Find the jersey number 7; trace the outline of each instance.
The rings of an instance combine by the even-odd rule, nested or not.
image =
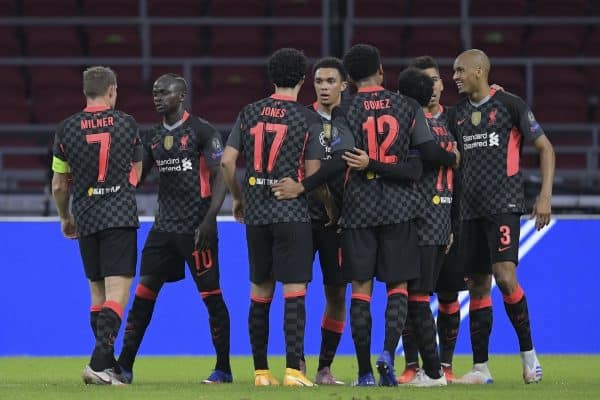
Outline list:
[[[266,170],[267,173],[271,173],[273,170],[282,145],[288,129],[288,125],[260,122],[258,122],[254,127],[250,129],[250,133],[254,138],[254,156],[253,160],[254,170],[257,172],[263,172],[263,159],[264,137],[265,132],[274,133],[275,137],[270,148]]]
[[[390,155],[386,154],[389,149],[396,139],[399,131],[399,124],[396,118],[391,115],[385,114],[378,117],[369,116],[362,126],[367,135],[367,143],[369,158],[385,163],[392,164],[398,161],[397,155]],[[387,126],[387,135],[379,145],[378,135],[385,135]]]
[[[90,134],[86,134],[86,143],[91,144],[99,143],[99,158],[98,173],[97,182],[104,182],[106,178],[107,170],[108,166],[109,154],[111,142],[111,135],[107,132],[100,132],[102,133]]]

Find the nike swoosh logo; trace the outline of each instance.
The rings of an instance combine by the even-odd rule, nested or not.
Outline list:
[[[203,275],[209,272],[209,269],[207,269],[201,272],[197,272],[197,275],[198,277]]]
[[[506,247],[500,247],[498,248],[498,252],[503,252],[511,248],[513,246],[508,246]]]
[[[461,120],[457,120],[457,124],[460,125],[462,125],[464,123],[465,119],[459,119]]]

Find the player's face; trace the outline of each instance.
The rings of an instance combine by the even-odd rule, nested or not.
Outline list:
[[[429,107],[433,107],[439,105],[441,94],[444,89],[443,82],[440,76],[439,71],[435,68],[428,68],[423,70],[424,73],[429,76],[433,80],[434,84],[433,89],[433,93],[430,101],[428,105]]]
[[[315,71],[314,86],[317,97],[317,102],[324,106],[338,105],[341,100],[341,92],[345,89],[347,85],[345,81],[343,81],[340,72],[335,68],[320,68]]]
[[[475,91],[477,87],[477,78],[478,70],[474,68],[472,64],[468,58],[464,56],[460,56],[455,60],[453,69],[454,69],[453,79],[457,86],[459,93],[469,94]]]
[[[177,89],[177,85],[174,83],[159,79],[154,83],[152,92],[155,108],[157,112],[164,115],[172,113],[178,109],[182,101],[182,95]]]

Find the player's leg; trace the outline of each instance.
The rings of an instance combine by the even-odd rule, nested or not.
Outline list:
[[[78,238],[78,242],[79,248],[86,276],[89,282],[91,302],[90,309],[90,324],[95,339],[96,337],[98,314],[102,308],[102,304],[106,301],[105,296],[104,280],[101,275],[99,261],[99,247],[98,234]]]
[[[348,229],[342,232],[342,249],[345,280],[352,282],[352,290],[350,312],[350,322],[353,340],[358,364],[358,379],[354,384],[358,386],[375,386],[375,381],[371,361],[371,342],[372,320],[370,307],[372,288],[372,280],[375,275],[375,268],[377,253],[377,245],[375,233],[372,229]]]
[[[493,247],[492,254],[492,270],[498,286],[503,296],[505,309],[518,337],[523,367],[523,378],[526,383],[535,383],[542,380],[542,369],[536,355],[532,341],[529,315],[526,296],[517,279],[516,268],[518,261],[518,247],[520,232],[519,216],[515,214],[503,214],[494,216],[491,226],[495,235],[489,235],[496,240],[497,252]]]
[[[273,239],[273,275],[276,281],[282,282],[284,295],[284,331],[286,346],[286,370],[283,384],[293,386],[315,386],[300,370],[300,359],[303,354],[306,317],[305,306],[306,285],[312,278],[312,231],[311,224],[294,222],[292,223],[272,224]]]
[[[407,316],[404,328],[402,334],[402,340],[405,362],[405,369],[397,378],[398,384],[404,384],[413,380],[418,372],[419,366],[419,352],[415,334],[414,324],[409,313]]]
[[[89,279],[89,284],[91,297],[90,316],[90,325],[95,338],[97,334],[97,321],[98,315],[102,308],[102,304],[106,301],[105,296],[105,290],[104,279],[93,281]]]
[[[216,364],[213,371],[208,378],[201,382],[208,384],[219,383],[229,383],[233,381],[230,363],[230,317],[220,286],[220,270],[219,265],[218,242],[210,243],[208,248],[195,250],[194,245],[194,236],[179,234],[177,238],[177,245],[178,253],[185,257],[191,274],[208,312],[211,337],[216,354]]]
[[[419,246],[420,258],[420,278],[410,281],[408,288],[409,295],[408,302],[408,309],[409,317],[414,325],[416,341],[423,361],[423,373],[419,373],[409,384],[420,387],[443,386],[447,384],[446,380],[442,373],[439,355],[437,350],[435,321],[430,306],[430,294],[434,289],[442,262],[445,248],[444,246],[424,246]]]
[[[170,281],[176,281],[184,278],[183,259],[176,254],[171,244],[171,234],[151,230],[146,240],[142,253],[140,272],[140,279],[135,290],[135,296],[131,308],[128,313],[121,352],[118,361],[121,368],[121,373],[127,383],[131,383],[133,379],[133,366],[144,336],[152,317],[157,297],[164,283]]]
[[[394,357],[396,349],[403,331],[408,311],[408,302],[407,281],[413,280],[419,276],[419,256],[416,227],[412,221],[400,223],[377,228],[377,252],[376,275],[378,280],[386,283],[387,293],[387,302],[385,316],[385,333],[383,351],[376,363],[380,376],[380,385],[391,386],[397,385],[394,367]]]
[[[255,372],[255,386],[261,386],[278,385],[279,383],[272,375],[269,369],[267,355],[269,328],[269,313],[275,286],[272,268],[273,237],[269,226],[256,226],[246,225],[246,236],[249,260],[251,287],[251,300],[248,318],[248,325]]]
[[[325,310],[322,318],[321,331],[321,344],[317,372],[315,380],[316,384],[324,384],[335,385],[344,383],[335,379],[331,372],[331,365],[335,356],[344,329],[346,314],[345,300],[346,284],[341,266],[341,253],[339,236],[334,227],[327,227],[317,230],[313,228],[313,241],[318,249],[321,268],[323,275],[324,290],[326,302]]]
[[[98,236],[99,263],[101,274],[104,278],[104,294],[105,300],[98,315],[96,325],[96,344],[90,361],[89,370],[84,371],[84,381],[86,377],[93,383],[99,376],[92,371],[105,371],[111,378],[111,384],[121,384],[119,377],[110,373],[114,372],[114,342],[122,322],[123,310],[128,301],[131,283],[135,274],[137,255],[137,230],[133,228],[120,229],[110,229],[100,232]]]

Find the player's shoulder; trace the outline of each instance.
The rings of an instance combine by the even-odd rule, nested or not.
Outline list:
[[[125,112],[117,109],[109,110],[109,112],[113,114],[116,117],[123,120],[137,125],[137,121],[135,119],[132,115]]]
[[[397,99],[398,103],[402,104],[402,103],[406,104],[409,108],[416,111],[416,110],[421,109],[420,105],[416,100],[411,97],[406,96],[398,93],[392,92],[391,92],[393,96],[390,98]]]
[[[515,94],[510,92],[504,91],[498,91],[494,93],[493,98],[502,103],[508,106],[516,107],[520,108],[527,107],[526,103],[522,98]]]
[[[190,114],[188,120],[186,121],[193,130],[197,132],[203,134],[207,134],[205,133],[211,134],[217,131],[216,127],[208,121],[202,117]]]
[[[309,125],[316,124],[321,124],[323,119],[311,106],[310,108],[306,107],[299,107],[299,111],[304,117]],[[300,103],[297,104],[300,106]]]

